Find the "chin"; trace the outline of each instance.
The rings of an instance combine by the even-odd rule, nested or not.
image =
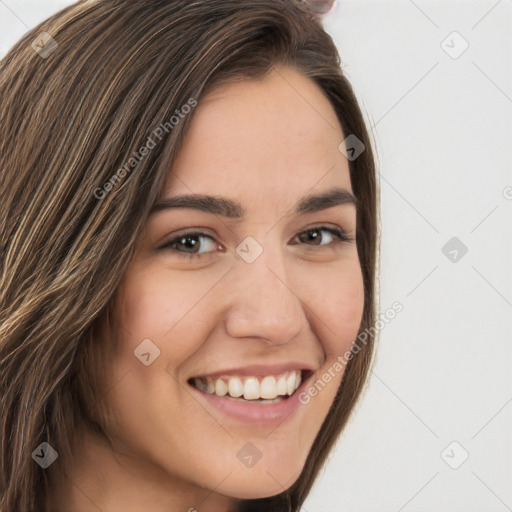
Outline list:
[[[262,457],[252,468],[235,468],[225,472],[234,471],[216,491],[234,498],[245,500],[266,498],[280,494],[290,488],[297,480],[302,472],[303,466],[302,461],[295,461],[293,466],[286,457],[279,457],[280,453],[275,453],[271,460],[267,460],[265,464]]]

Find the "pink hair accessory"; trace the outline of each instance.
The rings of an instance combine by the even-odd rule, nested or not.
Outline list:
[[[322,16],[327,14],[331,12],[334,8],[336,4],[336,0],[299,0],[299,2],[303,4],[309,10],[316,15]]]

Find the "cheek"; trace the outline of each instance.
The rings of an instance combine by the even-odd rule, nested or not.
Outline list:
[[[171,280],[167,271],[132,270],[128,274],[119,291],[121,298],[115,317],[117,321],[118,352],[108,377],[109,401],[113,408],[114,423],[125,426],[124,430],[135,429],[131,439],[142,439],[140,417],[152,418],[156,430],[157,420],[152,414],[162,414],[167,417],[178,416],[180,401],[168,402],[169,396],[180,397],[181,391],[175,377],[176,370],[201,347],[205,327],[201,317],[201,301],[210,286],[207,279],[192,279],[191,274],[183,273],[183,277],[175,273]],[[147,367],[134,354],[139,346],[147,347],[152,361]],[[158,411],[152,410],[151,403],[159,403]],[[151,343],[140,344],[149,339]],[[154,360],[152,354],[158,354]]]
[[[324,326],[322,330],[324,334],[323,341],[324,349],[328,357],[336,357],[348,349],[357,336],[362,318],[364,306],[364,284],[361,269],[358,261],[352,261],[335,272],[331,271],[321,277],[321,283],[317,281],[318,293],[316,313],[323,322]]]
[[[188,273],[173,273],[171,280],[168,270],[162,269],[157,271],[135,272],[124,283],[122,292],[123,300],[120,307],[119,320],[124,330],[124,334],[129,334],[131,351],[146,338],[151,339],[165,355],[166,362],[175,367],[198,348],[194,342],[197,338],[197,344],[200,344],[200,336],[195,336],[187,321],[192,317],[197,318],[197,311],[201,309],[201,301],[216,280],[202,276],[193,276]],[[182,331],[187,324],[187,337]],[[128,346],[121,349],[126,351]],[[167,349],[172,345],[172,350]]]
[[[335,269],[331,269],[325,274],[316,274],[316,298],[313,302],[317,305],[314,311],[316,333],[319,333],[325,355],[325,361],[309,386],[303,392],[299,398],[303,404],[309,404],[316,413],[324,417],[331,406],[342,379],[346,366],[340,362],[351,347],[358,335],[364,308],[364,283],[359,261],[352,260],[344,263]]]

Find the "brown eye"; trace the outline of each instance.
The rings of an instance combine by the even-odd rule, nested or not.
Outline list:
[[[343,231],[335,228],[332,228],[323,226],[309,229],[299,234],[298,237],[300,241],[308,245],[325,246],[334,245],[343,242],[350,242],[354,240]],[[327,232],[329,236],[321,235],[322,232]],[[321,243],[326,237],[327,239],[327,243]],[[337,240],[332,241],[335,236]]]
[[[169,251],[177,253],[181,256],[188,257],[199,257],[207,253],[213,252],[217,245],[215,240],[210,236],[200,232],[193,232],[189,233],[185,233],[175,237],[158,249],[164,251]],[[200,250],[204,248],[206,250]]]

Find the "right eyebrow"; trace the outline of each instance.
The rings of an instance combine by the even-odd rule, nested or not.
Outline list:
[[[246,216],[246,211],[240,203],[229,198],[198,194],[180,195],[167,198],[155,204],[151,210],[150,215],[160,211],[178,208],[189,208],[223,216],[228,218],[241,220]],[[299,214],[312,213],[343,204],[351,204],[358,207],[358,199],[350,192],[343,188],[332,188],[323,192],[315,194],[310,194],[299,201],[295,208],[295,213]]]

